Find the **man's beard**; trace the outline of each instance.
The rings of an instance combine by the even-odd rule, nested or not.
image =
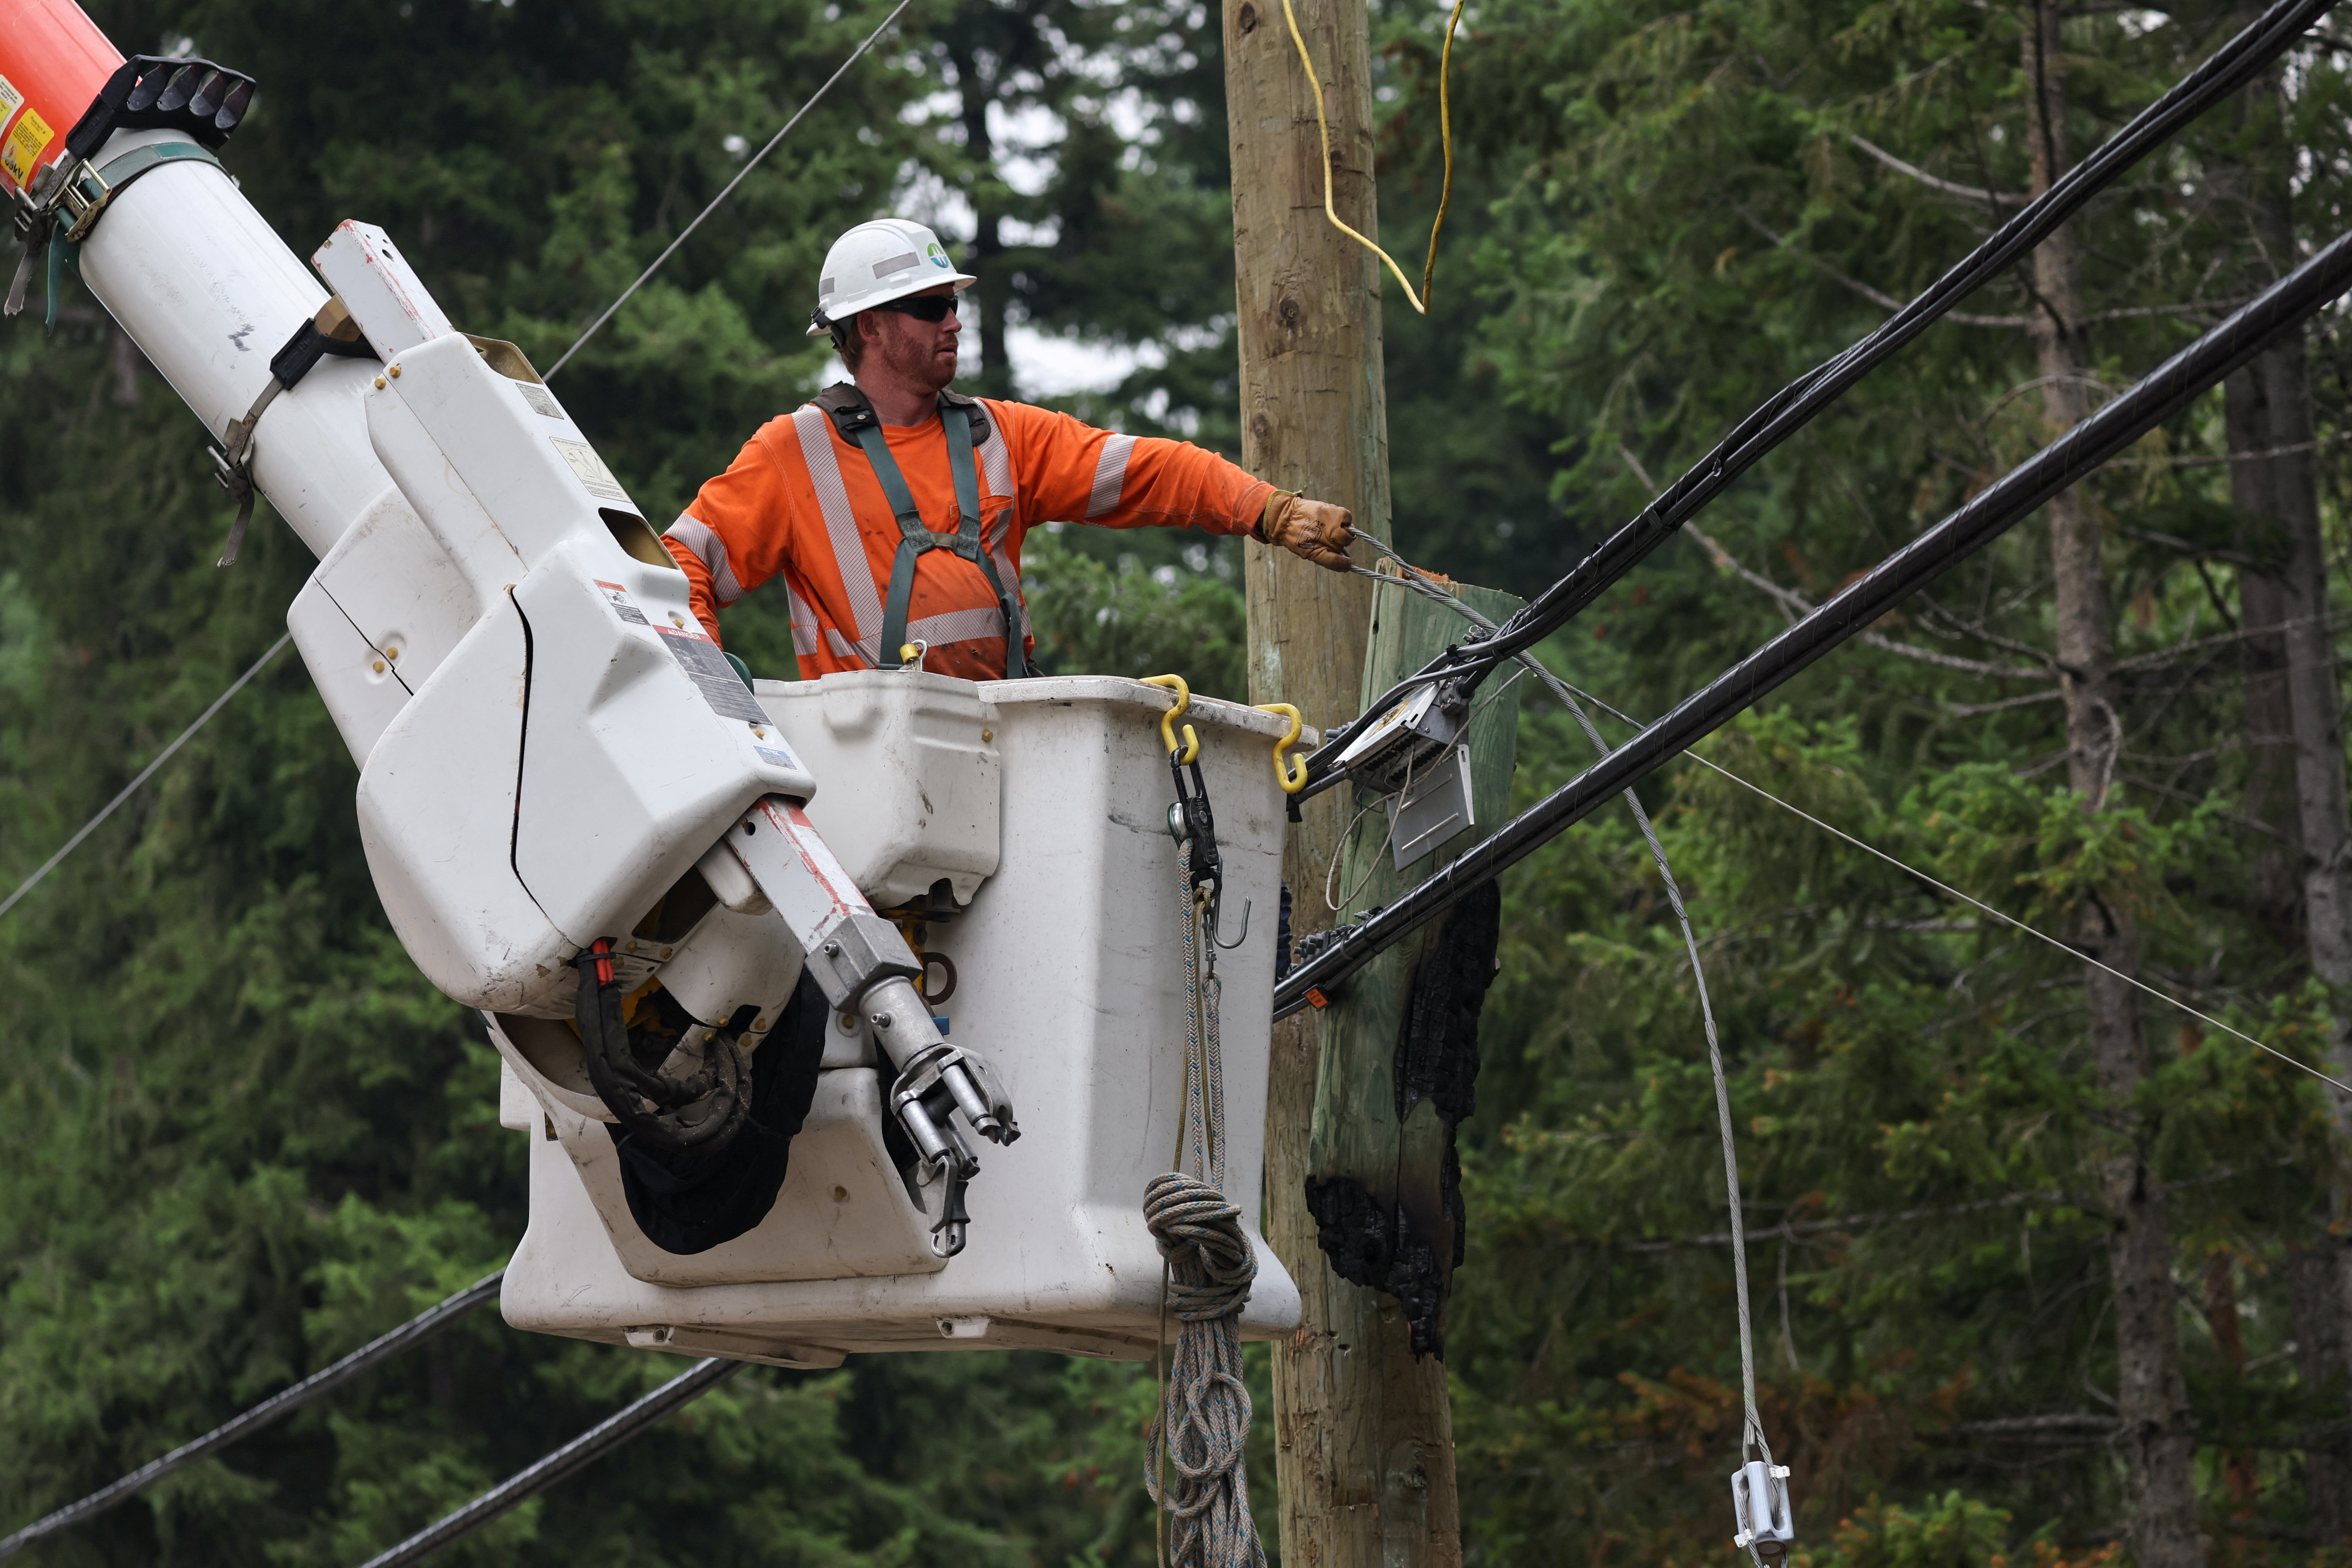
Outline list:
[[[919,345],[894,333],[873,346],[879,353],[884,367],[933,393],[944,389],[954,378],[954,361],[941,357],[934,352],[935,345]]]

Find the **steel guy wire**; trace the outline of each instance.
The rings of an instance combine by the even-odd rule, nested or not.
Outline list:
[[[581,333],[542,378],[551,379],[669,258],[688,238],[827,93],[911,4],[911,0],[902,0],[834,72],[619,297]],[[291,639],[289,631],[113,799],[0,904],[2,918],[202,727]]]
[[[110,1509],[166,1476],[208,1457],[281,1419],[373,1366],[436,1334],[499,1290],[503,1278],[502,1268],[194,1440],[173,1450],[68,1507],[57,1510],[0,1540],[0,1560],[11,1556],[38,1540]]]
[[[253,679],[290,640],[290,631],[282,634],[266,651],[125,786],[0,904],[0,917],[4,917],[90,834],[131,797],[166,762]]]
[[[748,1363],[715,1358],[700,1362],[692,1369],[637,1400],[561,1447],[401,1543],[369,1560],[362,1568],[397,1568],[420,1561],[564,1480],[746,1367]]]
[[[911,4],[911,0],[902,0],[841,65],[745,164],[621,295],[596,318],[543,375],[551,380],[569,361],[667,260],[688,238],[828,92]]]
[[[1735,1128],[1725,1067],[1700,954],[1684,899],[1662,845],[1636,792],[1629,786],[1622,795],[1652,855],[1684,938],[1700,1005],[1715,1097],[1727,1185],[1745,1419],[1741,1458],[1751,1442],[1769,1466],[1772,1461],[1758,1405],[1750,1295]],[[1369,534],[1359,534],[1402,569],[1403,577],[1353,567],[1355,574],[1411,590],[1446,607],[1490,635],[1496,625],[1454,595],[1432,584],[1386,543]],[[1605,758],[1612,750],[1563,681],[1524,649],[1513,658],[1559,698],[1597,751]]]
[[[1816,816],[1691,750],[1682,753],[1728,780],[1905,873],[2020,931],[2107,974],[2350,1096],[2352,1085],[2305,1063],[2132,975],[2124,973],[1958,889],[1908,865],[1894,856]],[[1590,693],[1568,688],[1629,725],[1640,722]]]

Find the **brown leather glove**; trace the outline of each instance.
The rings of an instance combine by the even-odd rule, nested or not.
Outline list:
[[[1284,547],[1302,558],[1336,572],[1347,572],[1352,563],[1346,551],[1350,540],[1351,513],[1342,507],[1277,490],[1269,499],[1255,533],[1264,542]]]

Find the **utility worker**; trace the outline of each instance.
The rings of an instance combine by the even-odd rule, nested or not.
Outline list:
[[[829,335],[857,384],[835,384],[794,413],[768,421],[667,531],[665,543],[689,577],[694,612],[715,640],[718,611],[779,574],[783,579],[802,677],[902,663],[901,648],[920,644],[924,668],[976,680],[1024,676],[1034,642],[1019,592],[1020,544],[1033,523],[1058,519],[1115,527],[1171,526],[1257,537],[1338,572],[1348,570],[1348,510],[1280,490],[1190,443],[1109,433],[1035,405],[952,394],[961,327],[954,298],[978,279],[958,271],[930,228],[904,219],[881,219],[849,229],[826,254],[809,336]]]

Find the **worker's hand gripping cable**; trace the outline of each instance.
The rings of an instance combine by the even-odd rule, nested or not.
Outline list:
[[[1002,1145],[1014,1142],[1020,1133],[1008,1095],[984,1058],[944,1040],[919,993],[920,963],[894,924],[872,910],[796,803],[772,795],[745,814],[723,846],[785,922],[805,952],[807,966],[836,1014],[863,1015],[879,1048],[898,1073],[888,1095],[889,1108],[919,1152],[934,1255],[950,1258],[963,1249],[969,1224],[962,1190],[980,1169],[979,1160],[953,1119],[958,1111],[977,1135]],[[705,857],[707,872],[719,857]]]

